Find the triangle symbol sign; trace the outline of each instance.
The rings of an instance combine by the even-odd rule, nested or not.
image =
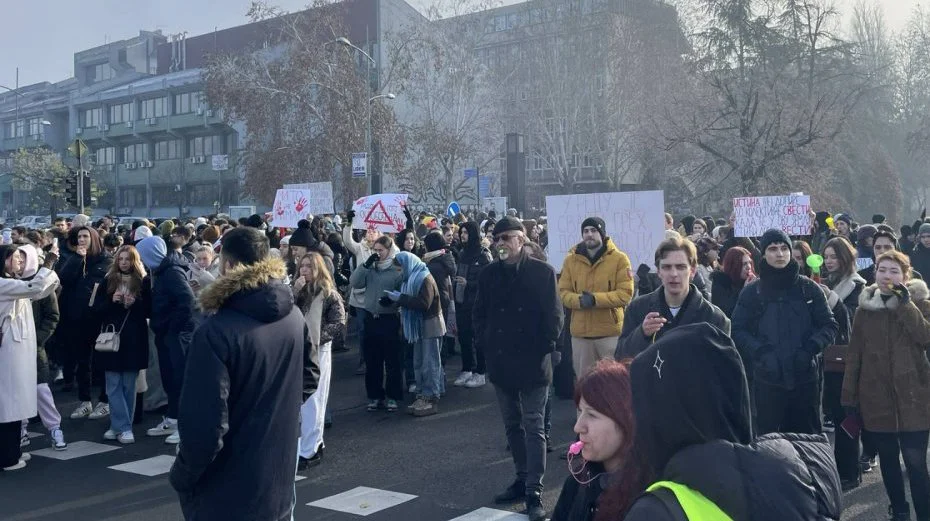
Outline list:
[[[393,221],[387,212],[381,200],[378,200],[373,206],[364,219],[364,223],[368,225],[382,225],[395,226]]]

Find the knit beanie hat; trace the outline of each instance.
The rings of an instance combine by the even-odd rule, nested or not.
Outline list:
[[[930,223],[922,223],[919,228],[918,235],[926,234],[930,234]]]
[[[437,230],[433,230],[426,234],[424,238],[424,243],[428,252],[442,250],[448,246],[441,232]]]
[[[867,239],[872,238],[878,230],[875,226],[868,224],[859,227],[857,231],[857,243],[861,243]]]
[[[291,246],[299,246],[309,248],[316,245],[317,241],[313,237],[310,228],[311,222],[305,219],[301,219],[298,223],[298,227],[292,235],[289,244]]]
[[[780,229],[773,228],[766,231],[762,236],[760,240],[760,249],[763,254],[770,245],[778,243],[784,243],[790,248],[792,243],[788,235]]]
[[[252,214],[254,215],[249,216],[246,222],[247,226],[255,228],[262,228],[264,222],[261,216],[257,214]]]
[[[594,227],[598,231],[601,236],[602,241],[606,240],[606,223],[602,218],[598,217],[587,217],[582,223],[581,228],[583,233],[585,228],[590,227]]]
[[[165,220],[167,221],[162,222],[159,228],[159,234],[164,238],[169,236],[173,230],[174,230],[175,226],[174,222],[170,220]]]
[[[165,242],[160,236],[150,236],[139,242],[136,246],[142,261],[146,268],[150,270],[157,268],[164,259],[167,254],[167,250]]]
[[[839,214],[834,217],[834,221],[842,221],[846,223],[846,224],[850,226],[852,225],[852,221],[851,217],[847,214]]]
[[[885,222],[886,220],[886,216],[882,214],[874,214],[872,217],[872,223],[875,224],[880,224]]]
[[[510,231],[519,231],[525,233],[525,229],[521,221],[515,217],[509,215],[504,217],[494,225],[493,232],[494,236]]]

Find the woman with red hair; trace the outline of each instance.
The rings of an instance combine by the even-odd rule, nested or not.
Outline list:
[[[715,271],[711,273],[711,279],[713,290],[711,297],[711,303],[720,308],[728,318],[732,318],[732,314],[737,302],[740,293],[745,285],[756,279],[752,256],[747,249],[737,246],[728,248],[723,260],[722,271]]]
[[[568,459],[571,474],[566,480],[550,521],[598,521],[617,520],[644,488],[626,477],[626,473],[622,471],[629,457],[634,438],[634,428],[631,384],[628,369],[623,363],[611,360],[601,360],[593,369],[580,379],[576,386],[574,399],[578,409],[578,416],[574,429],[579,439],[570,447]]]

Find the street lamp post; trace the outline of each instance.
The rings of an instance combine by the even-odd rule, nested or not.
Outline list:
[[[364,50],[351,43],[349,39],[345,37],[340,37],[330,43],[337,43],[352,49],[363,55],[367,59],[366,66],[366,82],[369,97],[367,107],[367,119],[365,143],[368,194],[372,193],[373,186],[372,182],[373,178],[373,174],[370,166],[368,162],[371,158],[372,141],[371,122],[371,105],[373,101],[382,98],[392,100],[396,98],[395,94],[391,93],[375,95],[371,85],[371,65],[376,64],[375,60]]]

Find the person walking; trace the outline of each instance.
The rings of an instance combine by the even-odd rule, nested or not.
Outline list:
[[[146,272],[137,249],[130,245],[123,245],[118,251],[106,278],[106,304],[103,309],[102,328],[111,330],[119,335],[119,350],[115,352],[96,352],[98,363],[104,371],[108,395],[110,399],[110,428],[103,434],[104,440],[115,440],[125,445],[136,442],[132,428],[136,405],[136,383],[140,373],[147,369],[149,349],[147,320],[150,314],[151,302],[150,288],[145,283]]]
[[[147,430],[147,436],[166,436],[165,443],[176,444],[181,440],[177,425],[178,406],[185,367],[185,353],[196,325],[194,296],[187,277],[187,261],[177,250],[169,253],[163,238],[154,236],[142,240],[136,246],[144,266],[150,271],[151,299],[150,326],[154,334],[162,385],[168,396],[168,406],[166,415],[158,425]]]
[[[0,267],[2,271],[0,278],[0,316],[8,317],[0,343],[0,469],[7,471],[18,470],[26,466],[29,457],[21,452],[21,429],[22,421],[35,416],[38,410],[37,398],[36,343],[36,334],[31,301],[40,300],[55,291],[59,284],[58,276],[49,269],[57,257],[49,254],[44,265],[30,281],[16,280],[16,274],[22,271],[23,257],[14,245],[0,246]]]
[[[687,324],[706,322],[729,334],[731,326],[730,321],[722,311],[708,301],[692,283],[697,267],[697,254],[694,244],[686,239],[675,237],[661,242],[656,251],[655,260],[662,286],[651,293],[637,297],[629,306],[623,331],[615,347],[615,359],[633,358],[672,329]]]
[[[817,434],[822,433],[821,394],[821,355],[825,347],[833,343],[838,327],[823,292],[818,285],[806,277],[799,275],[800,267],[792,258],[791,241],[783,231],[772,228],[763,234],[760,244],[764,256],[760,266],[759,280],[746,285],[741,293],[732,317],[732,336],[748,368],[752,368],[757,434],[783,432]]]
[[[576,379],[582,378],[599,360],[612,358],[624,323],[624,311],[633,298],[634,283],[630,260],[607,235],[605,221],[599,217],[589,217],[582,222],[581,229],[582,241],[566,256],[558,283],[559,293],[562,304],[571,311],[572,359]]]
[[[911,519],[899,460],[903,458],[909,479],[914,511],[918,521],[930,521],[930,475],[927,461],[928,439],[930,435],[930,363],[925,352],[930,338],[930,292],[924,282],[910,278],[910,261],[903,253],[892,251],[880,255],[876,262],[876,284],[865,288],[861,294],[853,323],[842,387],[842,404],[850,415],[859,418],[870,440],[878,449],[882,478],[890,504],[889,511],[894,521]]]
[[[459,230],[461,248],[458,259],[456,276],[454,280],[454,296],[456,308],[456,323],[462,359],[462,371],[452,385],[473,388],[483,387],[486,383],[486,363],[485,354],[480,343],[475,343],[475,333],[472,318],[478,291],[478,283],[481,273],[492,261],[491,251],[481,245],[481,238],[478,222],[466,221]]]
[[[438,413],[438,400],[445,391],[445,381],[440,358],[442,339],[446,332],[440,299],[440,291],[426,264],[410,252],[402,251],[396,255],[394,262],[402,268],[400,290],[385,291],[388,299],[399,304],[404,338],[413,345],[413,363],[418,392],[417,400],[407,408],[414,416],[428,416]]]
[[[70,366],[77,366],[76,375],[80,404],[71,414],[71,419],[100,419],[109,415],[108,398],[103,385],[98,396],[98,402],[95,407],[91,400],[91,389],[95,373],[102,379],[102,372],[99,367],[94,370],[93,365],[95,339],[99,333],[102,315],[101,310],[105,302],[105,276],[113,260],[106,252],[96,230],[86,226],[71,229],[68,245],[74,253],[59,272],[62,288],[60,303],[61,323],[58,328],[64,342],[69,346],[71,357]]]
[[[269,257],[269,240],[259,229],[241,226],[223,236],[221,256],[222,275],[201,293],[200,304],[207,316],[195,332],[189,349],[181,393],[177,428],[184,434],[168,479],[178,495],[186,521],[222,519],[228,521],[288,521],[293,516],[295,471],[297,466],[302,362],[307,332],[306,321],[294,303],[292,290],[283,283],[288,273],[282,260]]]
[[[563,308],[559,296],[554,268],[543,262],[532,258],[524,252],[525,232],[521,221],[507,215],[494,225],[493,234],[499,260],[488,265],[481,274],[473,314],[476,341],[485,352],[491,381],[495,387],[516,472],[516,480],[494,500],[498,503],[508,503],[524,498],[529,521],[544,521],[546,514],[541,502],[542,480],[546,467],[544,411],[552,378],[552,359],[563,324]]]
[[[323,256],[314,251],[299,258],[297,276],[293,285],[295,302],[303,315],[308,327],[307,343],[304,348],[303,401],[301,408],[301,438],[298,471],[322,463],[324,445],[323,434],[330,387],[332,368],[332,341],[344,333],[346,319],[345,308]]]
[[[371,255],[351,274],[350,283],[353,289],[363,289],[365,313],[356,316],[365,320],[362,350],[365,356],[365,382],[369,411],[374,411],[383,406],[390,412],[398,410],[398,402],[403,399],[403,358],[402,341],[399,335],[401,325],[396,304],[386,297],[385,292],[400,290],[402,280],[402,268],[393,263],[396,252],[391,237],[381,236],[375,241]]]

